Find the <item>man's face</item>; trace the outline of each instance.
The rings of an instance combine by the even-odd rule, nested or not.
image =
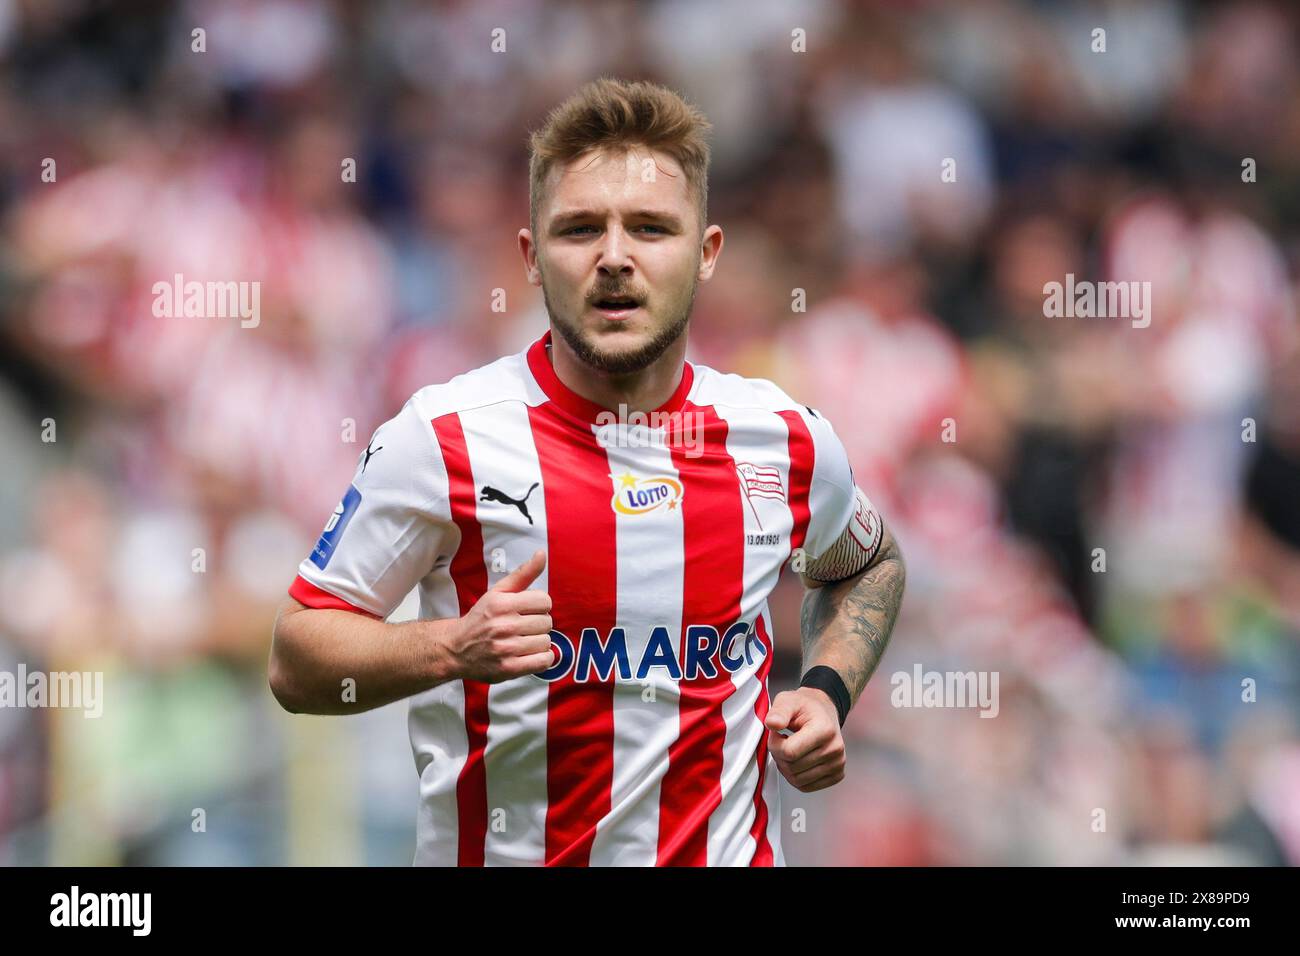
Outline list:
[[[639,371],[658,359],[685,331],[698,282],[710,277],[722,241],[719,227],[703,228],[695,198],[680,167],[666,154],[635,147],[626,151],[594,150],[552,171],[537,211],[536,235],[522,229],[520,240],[530,281],[540,285],[551,321],[580,360],[596,370],[617,374]]]

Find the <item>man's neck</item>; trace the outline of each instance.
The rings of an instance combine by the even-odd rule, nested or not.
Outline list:
[[[560,336],[553,336],[546,350],[548,359],[561,383],[576,394],[609,410],[618,411],[620,405],[625,406],[628,412],[638,411],[649,412],[662,407],[672,396],[682,380],[685,358],[685,335],[674,343],[652,364],[639,371],[625,374],[606,373],[592,368],[581,361]]]

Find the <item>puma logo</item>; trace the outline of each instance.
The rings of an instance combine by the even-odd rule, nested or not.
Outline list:
[[[481,491],[480,501],[491,501],[514,505],[528,521],[532,526],[533,520],[527,509],[526,502],[528,498],[539,483],[535,482],[521,499],[513,498],[490,486],[484,486]]]

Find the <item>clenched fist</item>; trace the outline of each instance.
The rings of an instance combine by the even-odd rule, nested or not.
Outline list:
[[[801,792],[809,793],[829,787],[843,780],[846,763],[845,749],[835,704],[825,692],[811,687],[801,687],[795,690],[782,692],[775,697],[765,719],[765,724],[769,730],[769,748],[782,775]],[[778,732],[788,729],[793,732],[788,736],[783,736]]]
[[[546,567],[546,552],[540,549],[526,562],[488,590],[460,620],[459,626],[445,646],[450,659],[449,671],[458,678],[493,683],[543,671],[552,665],[554,658],[550,645],[552,600],[545,591],[527,589]]]

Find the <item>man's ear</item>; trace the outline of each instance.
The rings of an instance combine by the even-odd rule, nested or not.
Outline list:
[[[535,286],[541,286],[541,277],[537,259],[537,246],[533,239],[533,234],[530,228],[521,228],[518,234],[518,240],[520,251],[524,261],[526,276],[529,283]]]
[[[712,275],[724,243],[723,231],[719,225],[710,225],[704,231],[701,242],[701,256],[698,274],[699,281],[706,282]]]

